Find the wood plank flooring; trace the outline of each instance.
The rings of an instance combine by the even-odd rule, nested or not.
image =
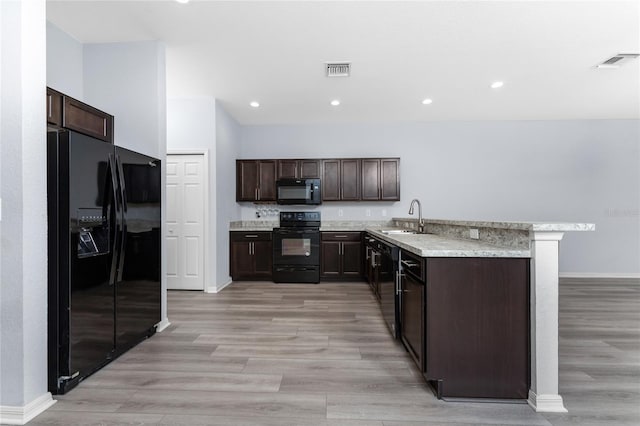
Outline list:
[[[391,339],[374,298],[365,283],[331,283],[315,285],[236,282],[219,294],[170,290],[168,297],[170,327],[129,351],[66,395],[56,397],[58,403],[32,421],[32,425],[292,425],[300,426],[519,425],[640,425],[640,282],[627,280],[562,280],[560,290],[560,389],[570,413],[553,415],[536,413],[526,404],[439,402],[421,378],[403,347]]]

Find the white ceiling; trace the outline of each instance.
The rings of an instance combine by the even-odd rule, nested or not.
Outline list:
[[[168,97],[212,96],[220,100],[226,108],[241,124],[275,124],[459,120],[640,119],[640,60],[634,60],[617,69],[595,69],[595,65],[618,53],[640,53],[640,1],[543,2],[539,1],[410,1],[342,1],[230,2],[193,0],[185,5],[170,1],[47,1],[47,19],[82,43],[162,40],[167,45],[167,89]],[[352,77],[328,79],[324,77],[325,61],[352,61]],[[491,81],[504,80],[504,87],[497,90],[489,89]],[[261,108],[250,108],[249,101],[259,100]],[[341,99],[341,106],[330,106],[331,99]],[[421,105],[424,98],[434,99],[432,105]]]

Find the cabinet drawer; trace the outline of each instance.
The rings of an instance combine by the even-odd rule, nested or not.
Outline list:
[[[259,232],[231,231],[231,242],[244,241],[272,241],[272,232],[261,231]]]
[[[324,241],[361,241],[361,232],[321,232],[321,239]]]
[[[424,259],[412,253],[402,250],[401,255],[401,266],[404,271],[407,271],[414,275],[416,278],[423,282],[425,281],[425,264]]]

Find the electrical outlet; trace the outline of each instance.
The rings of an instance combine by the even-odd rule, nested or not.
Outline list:
[[[343,216],[343,209],[338,209],[338,216],[341,217]]]
[[[370,209],[366,209],[366,216],[369,217],[371,216],[371,211]]]
[[[477,229],[472,229],[474,228],[470,229],[470,238],[473,239],[479,239],[479,230]]]
[[[381,214],[381,216],[386,217],[387,213],[386,209],[382,209]]]

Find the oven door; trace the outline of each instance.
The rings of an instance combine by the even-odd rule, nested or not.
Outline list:
[[[300,229],[280,229],[273,232],[273,261],[274,265],[319,265],[320,255],[320,234],[318,230]]]

